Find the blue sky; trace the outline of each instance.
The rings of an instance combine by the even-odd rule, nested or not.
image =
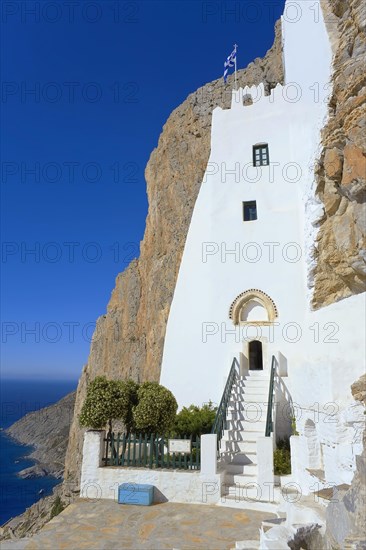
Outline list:
[[[264,55],[273,42],[275,21],[283,10],[284,0],[230,1],[128,1],[34,2],[30,1],[2,3],[2,131],[1,150],[2,166],[1,189],[2,257],[1,311],[2,329],[2,377],[12,378],[76,379],[87,359],[95,319],[105,312],[115,278],[139,252],[139,243],[143,236],[147,207],[144,168],[171,111],[198,87],[221,76],[224,62],[234,43],[238,44],[238,67],[243,68],[256,57]]]

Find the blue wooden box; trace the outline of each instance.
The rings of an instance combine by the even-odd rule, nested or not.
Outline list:
[[[118,494],[118,503],[123,504],[145,505],[146,506],[153,504],[154,492],[154,486],[147,484],[125,483],[119,485]]]

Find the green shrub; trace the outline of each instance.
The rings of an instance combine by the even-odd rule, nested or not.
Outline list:
[[[277,443],[277,447],[274,453],[274,475],[286,475],[291,473],[291,464],[290,443],[288,437],[283,439],[279,439]]]
[[[57,496],[54,501],[51,509],[50,518],[51,519],[59,514],[63,511],[65,507],[62,501],[61,500],[60,496]]]
[[[299,435],[299,433],[296,428],[296,418],[294,417],[292,417],[291,424],[292,431],[292,435]]]
[[[104,429],[108,422],[111,426],[112,419],[121,419],[124,423],[128,432],[133,426],[132,408],[137,404],[137,391],[138,385],[131,380],[124,381],[114,380],[107,380],[105,376],[98,376],[88,386],[87,391],[87,395],[82,407],[79,419],[81,425],[93,429]]]
[[[174,395],[166,388],[155,382],[144,382],[138,389],[137,395],[138,399],[138,403],[133,409],[133,417],[134,427],[137,432],[148,434],[164,434],[171,429],[175,419],[178,406]]]
[[[188,408],[184,407],[176,416],[172,431],[172,436],[182,437],[186,435],[195,437],[204,434],[210,433],[213,425],[217,409],[218,408],[213,406],[212,401],[200,407],[192,404]]]

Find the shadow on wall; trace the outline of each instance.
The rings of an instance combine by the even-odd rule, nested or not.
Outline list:
[[[275,376],[275,394],[276,404],[275,427],[276,440],[280,439],[289,438],[292,434],[293,406],[292,398],[286,385],[284,379],[288,376],[287,367],[287,358],[279,351],[278,358],[278,369]]]

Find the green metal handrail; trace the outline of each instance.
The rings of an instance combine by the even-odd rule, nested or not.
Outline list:
[[[231,366],[230,371],[222,396],[219,406],[217,410],[213,426],[211,432],[213,434],[217,433],[217,443],[218,447],[224,431],[226,427],[226,420],[228,403],[231,393],[232,388],[234,383],[237,379],[239,374],[239,368],[240,366],[238,361],[235,357]]]
[[[266,421],[265,436],[268,438],[273,431],[273,422],[272,415],[274,391],[274,380],[276,368],[276,361],[275,356],[272,356],[271,368],[270,379],[269,389],[268,402],[267,417]]]

